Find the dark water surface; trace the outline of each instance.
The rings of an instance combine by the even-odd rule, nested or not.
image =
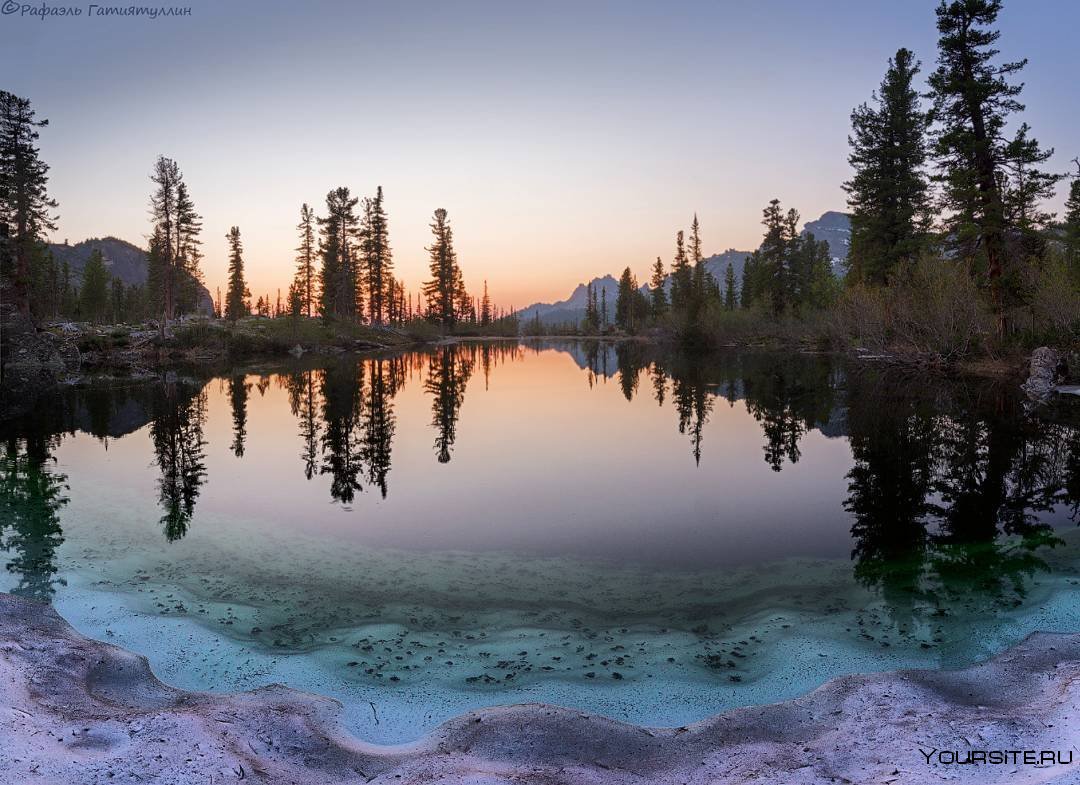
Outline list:
[[[1036,629],[1079,631],[1080,407],[1067,401],[1031,410],[1012,382],[927,379],[817,356],[786,354],[685,355],[633,343],[467,343],[373,358],[309,362],[212,378],[181,372],[144,382],[96,381],[58,392],[20,421],[0,425],[0,543],[5,554],[0,589],[49,600],[82,632],[145,653],[164,680],[188,688],[226,690],[282,682],[342,699],[347,724],[365,739],[407,741],[469,707],[524,701],[552,701],[651,725],[678,725],[736,705],[790,698],[840,673],[906,667],[953,667],[986,658]]]

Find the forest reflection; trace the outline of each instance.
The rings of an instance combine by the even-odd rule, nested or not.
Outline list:
[[[897,622],[916,617],[918,608],[954,601],[1002,606],[1024,597],[1030,577],[1048,569],[1044,554],[1062,542],[1054,525],[1076,517],[1080,500],[1080,432],[1075,409],[1028,413],[1014,385],[913,378],[880,368],[856,367],[826,355],[721,353],[705,356],[666,351],[643,343],[584,341],[514,343],[456,343],[425,351],[292,367],[271,373],[235,373],[221,380],[231,413],[231,455],[243,462],[247,443],[249,398],[276,385],[285,390],[299,445],[295,472],[309,482],[325,476],[331,500],[348,508],[360,493],[390,495],[394,440],[399,425],[394,399],[405,386],[418,385],[430,403],[431,448],[436,466],[453,460],[466,392],[475,373],[482,374],[485,388],[501,364],[528,361],[530,354],[557,350],[574,359],[588,388],[614,383],[628,403],[643,398],[669,412],[699,472],[706,449],[725,450],[723,430],[707,428],[717,406],[743,406],[761,430],[761,459],[775,473],[799,462],[807,435],[846,439],[851,451],[846,498],[836,517],[850,526],[855,579],[880,592]],[[15,592],[47,600],[57,583],[56,551],[62,542],[61,511],[67,501],[67,478],[55,469],[53,453],[66,435],[82,430],[104,440],[125,437],[147,426],[158,477],[159,526],[169,542],[185,537],[191,527],[207,471],[208,380],[169,373],[153,384],[87,385],[60,392],[23,419],[3,426],[0,476],[0,543],[9,555],[7,569],[19,577]]]

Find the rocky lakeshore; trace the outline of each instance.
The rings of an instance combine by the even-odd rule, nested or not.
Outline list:
[[[1076,717],[1080,707],[1080,635],[1037,634],[985,664],[961,671],[909,671],[838,678],[794,702],[738,709],[678,730],[641,728],[578,711],[536,704],[489,708],[457,717],[415,744],[381,748],[355,739],[340,728],[335,701],[277,686],[236,694],[189,693],[160,683],[142,657],[80,635],[46,605],[0,593],[0,676],[5,686],[0,715],[0,780],[15,783],[225,783],[243,780],[270,783],[438,782],[443,783],[770,783],[1075,782],[1080,770]]]

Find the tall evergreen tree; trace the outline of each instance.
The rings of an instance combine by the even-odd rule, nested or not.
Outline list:
[[[301,311],[309,318],[313,316],[316,303],[316,279],[315,262],[317,250],[316,239],[316,219],[314,210],[305,202],[300,211],[301,221],[296,227],[299,234],[300,243],[296,250],[297,254],[296,261],[297,265],[293,284],[295,292],[300,297]]]
[[[724,306],[726,310],[734,310],[737,301],[736,284],[736,278],[733,265],[730,261],[726,266],[724,288]]]
[[[1045,157],[1034,140],[1025,138],[1013,148],[1003,135],[1007,119],[1024,108],[1018,100],[1023,84],[1010,84],[1009,79],[1023,68],[1027,60],[998,64],[994,62],[999,50],[993,47],[1000,34],[992,28],[1002,5],[999,0],[943,0],[937,9],[938,47],[938,66],[928,80],[934,95],[934,114],[937,124],[934,147],[938,168],[937,178],[943,183],[942,205],[955,250],[972,272],[985,274],[997,314],[999,335],[1007,330],[1007,310],[1012,293],[1007,282],[1018,278],[1005,268],[1011,263],[1006,246],[1010,228],[1003,185],[1008,176],[1007,167],[1016,165],[1019,152],[1030,163],[1026,177],[1033,178],[1033,170]]]
[[[486,328],[490,326],[493,320],[492,307],[488,292],[488,288],[486,278],[483,283],[483,295],[480,308],[480,322],[482,326]]]
[[[688,302],[692,285],[692,272],[687,259],[683,230],[679,230],[676,234],[676,251],[672,266],[671,277],[671,304],[672,310],[680,313],[685,312]]]
[[[600,328],[600,320],[599,307],[595,288],[590,281],[586,286],[586,308],[584,320],[582,326],[583,332],[590,334],[598,332]]]
[[[930,114],[922,109],[912,81],[919,71],[919,64],[909,50],[901,48],[890,61],[879,91],[873,95],[874,106],[863,103],[851,113],[852,132],[848,140],[852,150],[848,159],[855,173],[844,185],[852,211],[851,242],[848,255],[849,281],[882,284],[897,270],[910,269],[924,245],[929,227],[929,186],[925,168]]]
[[[124,284],[120,278],[114,277],[111,282],[109,302],[109,315],[112,323],[119,324],[128,321],[128,314],[126,308],[127,299]]]
[[[1063,176],[1039,168],[1048,161],[1054,150],[1042,150],[1037,141],[1028,137],[1031,128],[1023,122],[1005,148],[1005,158],[1001,167],[1008,174],[1002,184],[1002,193],[1006,222],[1012,231],[1007,239],[1008,257],[1019,257],[1022,263],[1043,257],[1045,250],[1043,231],[1053,220],[1054,214],[1041,208],[1041,203],[1054,197],[1056,186]],[[1015,269],[1006,269],[1005,274],[1015,277],[1019,271]],[[1017,283],[1011,280],[1006,283],[1014,289]],[[1008,247],[1008,241],[1015,241],[1016,247]]]
[[[445,329],[452,330],[461,319],[463,301],[467,301],[465,295],[464,285],[453,244],[452,230],[449,224],[446,209],[440,208],[435,210],[431,227],[434,238],[432,245],[428,249],[430,258],[429,267],[431,279],[423,284],[423,290],[428,306],[428,318]]]
[[[664,266],[660,256],[658,255],[652,269],[651,288],[650,290],[652,319],[659,320],[667,312],[668,306],[667,296],[664,288],[666,277]]]
[[[791,282],[789,253],[791,244],[790,229],[792,225],[797,223],[797,214],[790,213],[785,217],[778,199],[773,199],[763,211],[762,223],[765,227],[765,233],[759,250],[762,275],[761,279],[767,289],[762,293],[768,298],[774,314],[778,315],[784,312],[791,300],[790,294]]]
[[[340,187],[327,194],[327,217],[318,219],[321,234],[320,247],[322,258],[322,268],[320,274],[322,316],[327,319],[355,320],[361,308],[360,289],[361,282],[356,269],[356,245],[359,232],[359,220],[354,211],[360,199],[351,196],[348,187]]]
[[[104,263],[104,259],[99,249],[94,249],[91,254],[84,268],[82,285],[80,291],[80,313],[83,319],[93,322],[101,322],[105,320],[108,313],[109,299],[109,275]]]
[[[164,334],[169,320],[175,316],[180,289],[185,280],[184,275],[190,264],[184,255],[194,246],[190,241],[198,234],[199,218],[187,194],[180,169],[175,161],[164,156],[158,156],[150,177],[154,187],[150,200],[152,221],[154,225],[153,235],[156,239],[160,266],[160,290],[161,301],[152,303],[151,311],[161,315],[161,329]]]
[[[1068,198],[1065,204],[1066,209],[1064,238],[1066,261],[1073,274],[1074,281],[1080,283],[1080,171],[1071,184]],[[1080,168],[1080,161],[1076,161],[1079,170]]]
[[[180,311],[193,311],[197,309],[199,288],[203,278],[200,266],[202,256],[199,237],[202,228],[201,217],[197,212],[181,175],[176,187],[176,213],[175,218],[176,240],[175,244],[176,252],[175,278],[176,284],[176,305]]]
[[[69,263],[65,260],[62,265],[60,280],[60,313],[66,316],[73,316],[77,310],[77,293],[71,279],[71,272]]]
[[[55,230],[57,202],[48,196],[47,187],[49,166],[39,158],[39,151],[35,144],[39,136],[38,129],[47,126],[48,120],[36,120],[30,101],[0,89],[0,290],[12,300],[22,314],[30,315],[30,287],[34,275],[33,260],[42,258],[37,248],[45,241],[46,232]]]
[[[383,203],[383,194],[382,187],[378,186],[375,198],[364,199],[364,218],[362,230],[362,248],[365,269],[369,319],[372,324],[382,324],[386,316],[389,301],[392,296],[392,258],[388,235],[388,220]]]
[[[246,284],[244,272],[243,252],[239,228],[234,225],[226,236],[229,246],[228,282],[226,295],[225,312],[225,318],[233,322],[250,314],[250,292]]]
[[[617,327],[627,331],[634,331],[636,321],[640,314],[635,314],[635,305],[634,298],[637,288],[636,281],[629,267],[626,267],[620,277],[615,307],[615,323]]]

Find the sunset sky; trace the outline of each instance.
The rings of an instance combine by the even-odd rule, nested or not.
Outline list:
[[[159,152],[178,160],[204,222],[205,276],[210,289],[224,285],[226,230],[240,226],[253,295],[288,287],[300,204],[306,201],[322,212],[327,190],[345,184],[361,196],[385,190],[397,274],[414,290],[426,274],[429,217],[437,206],[448,209],[466,282],[477,291],[486,277],[496,302],[507,306],[563,298],[580,281],[629,266],[642,278],[658,253],[670,262],[673,233],[699,212],[708,253],[758,245],[760,209],[775,195],[811,220],[827,209],[843,209],[849,111],[879,84],[888,58],[900,45],[913,49],[929,73],[934,62],[934,0],[822,2],[602,3],[332,3],[178,0],[193,10],[188,18],[124,19],[83,16],[41,19],[16,12],[0,16],[0,87],[28,98],[50,123],[40,141],[62,217],[54,239],[72,241],[112,234],[144,246],[148,230],[149,169]],[[1000,17],[1003,56],[1032,60],[1023,73],[1027,119],[1040,142],[1057,149],[1053,166],[1063,172],[1080,149],[1080,104],[1078,100],[1080,3],[1070,0],[1011,0]]]

